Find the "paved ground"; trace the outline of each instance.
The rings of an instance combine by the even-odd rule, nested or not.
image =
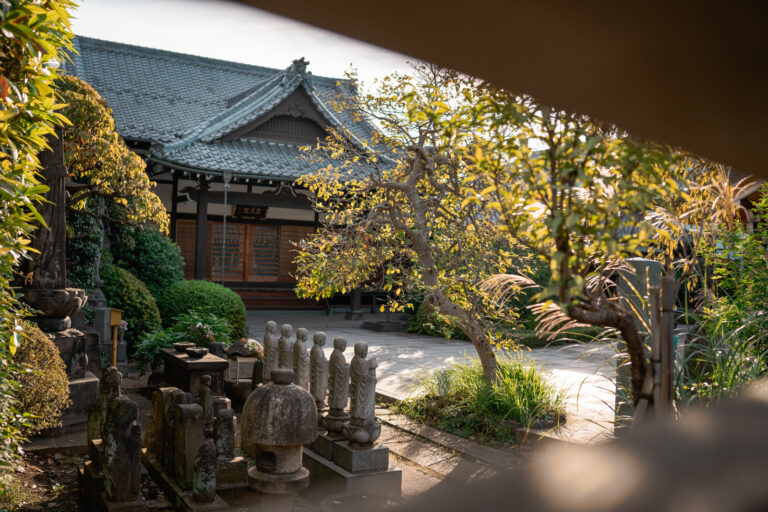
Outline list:
[[[352,345],[360,341],[368,343],[370,356],[376,357],[378,362],[378,391],[400,398],[419,394],[419,381],[431,371],[474,356],[474,348],[466,341],[445,339],[409,333],[385,333],[363,330],[360,321],[345,320],[343,312],[329,316],[322,312],[251,311],[248,315],[249,336],[261,340],[265,325],[268,320],[292,324],[294,328],[305,327],[311,332],[322,331],[327,334],[326,352],[330,355],[333,337],[344,337],[348,340],[347,358],[352,358]],[[553,386],[565,393],[568,421],[566,426],[553,433],[557,438],[582,443],[591,443],[612,436],[613,407],[615,390],[615,366],[612,361],[613,349],[606,345],[591,346],[576,344],[526,351],[508,357],[521,357],[543,369]],[[386,315],[366,315],[366,318],[384,319]]]

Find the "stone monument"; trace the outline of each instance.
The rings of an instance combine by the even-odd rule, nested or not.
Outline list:
[[[210,385],[211,383],[211,379],[210,375],[203,375],[200,380],[200,385],[198,391],[198,397],[199,403],[202,409],[203,426],[206,437],[213,437],[214,408],[213,403],[213,396]]]
[[[62,415],[62,427],[52,432],[66,432],[86,430],[88,413],[98,399],[98,378],[85,368],[88,364],[86,337],[80,330],[71,328],[70,316],[82,308],[87,298],[84,290],[67,287],[66,247],[67,171],[65,167],[61,129],[56,137],[50,137],[48,141],[51,149],[40,153],[42,181],[50,188],[38,210],[47,227],[39,226],[33,234],[28,257],[22,260],[20,271],[22,277],[17,283],[16,292],[21,300],[38,312],[31,318],[52,340],[57,347],[66,366],[72,404]]]
[[[122,396],[114,399],[109,405],[102,428],[104,488],[107,501],[131,503],[139,500],[140,495],[141,451],[141,428],[138,422],[138,405],[127,397]]]
[[[289,324],[284,324],[281,329],[281,335],[278,341],[278,367],[283,368],[292,369],[293,367],[292,356],[293,343],[290,339],[293,333],[293,327]]]
[[[309,380],[310,366],[309,355],[307,351],[306,343],[308,336],[308,331],[304,328],[298,328],[296,335],[296,340],[293,346],[293,361],[294,383],[307,391],[309,388]]]
[[[195,458],[194,467],[194,474],[192,486],[193,500],[199,503],[214,503],[216,495],[217,458],[215,445],[213,439],[207,439],[200,448]]]

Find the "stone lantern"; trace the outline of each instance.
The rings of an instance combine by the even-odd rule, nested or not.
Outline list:
[[[293,384],[293,370],[280,368],[272,370],[270,375],[273,382],[258,387],[249,396],[244,406],[241,422],[241,443],[243,451],[256,462],[248,471],[249,486],[263,493],[277,495],[294,493],[305,489],[309,484],[309,471],[302,466],[302,445],[315,441],[317,434],[317,414],[314,399],[305,389]]]

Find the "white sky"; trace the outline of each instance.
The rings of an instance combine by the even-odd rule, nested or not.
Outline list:
[[[394,71],[408,71],[408,58],[400,54],[247,6],[231,2],[215,0],[79,0],[80,6],[74,14],[72,28],[76,34],[102,39],[282,69],[290,65],[291,61],[304,56],[310,63],[308,70],[317,75],[339,77],[352,67],[357,68],[360,79],[369,87],[373,78],[383,76]]]

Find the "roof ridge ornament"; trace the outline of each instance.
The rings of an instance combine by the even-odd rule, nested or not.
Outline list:
[[[289,69],[294,73],[301,75],[307,74],[307,66],[311,63],[302,56],[300,59],[296,59],[292,61],[292,64]]]

